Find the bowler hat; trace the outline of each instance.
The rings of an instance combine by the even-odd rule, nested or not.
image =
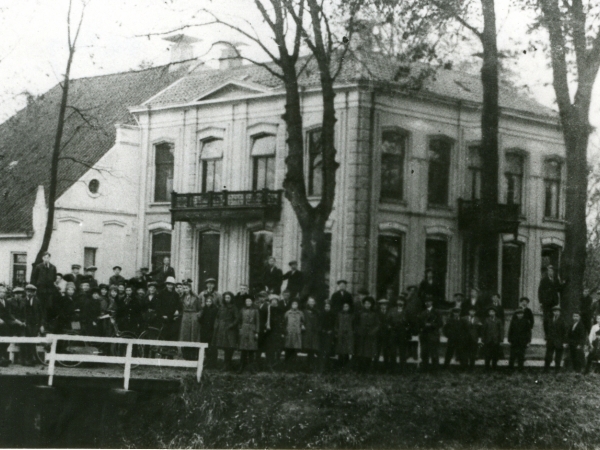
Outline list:
[[[553,307],[552,310],[553,311],[561,311],[561,310],[560,306],[557,305]]]
[[[364,305],[367,301],[368,302],[372,304],[376,303],[375,302],[375,299],[373,297],[369,296],[368,296],[364,298],[362,302]]]
[[[31,284],[27,284],[25,288],[25,290],[32,291],[37,291],[37,287],[35,285]]]
[[[295,260],[289,262],[289,266],[296,265],[299,263]]]
[[[347,281],[345,279],[341,279],[339,280],[338,280],[336,284],[338,284],[338,285],[342,283],[347,284]]]
[[[93,266],[89,266],[85,268],[85,271],[97,271],[97,267],[92,265]]]
[[[122,268],[123,267],[116,265],[118,266],[114,266],[112,270],[115,271],[113,270],[119,269],[121,272]]]
[[[65,274],[63,278],[65,281],[69,282],[73,282],[75,281],[75,277],[71,274]]]
[[[216,279],[214,278],[209,278],[205,280],[205,284],[209,283],[213,283],[216,284]]]
[[[460,312],[461,310],[461,308],[459,307],[453,307],[452,310],[452,312]]]
[[[174,285],[175,284],[175,280],[174,277],[170,276],[166,278],[165,284],[170,284]]]
[[[149,268],[145,267],[143,267],[139,270],[144,271],[149,271]]]
[[[23,293],[26,291],[21,287],[16,287],[12,290],[13,294],[21,293]]]
[[[71,269],[81,269],[81,265],[77,264],[72,264]]]

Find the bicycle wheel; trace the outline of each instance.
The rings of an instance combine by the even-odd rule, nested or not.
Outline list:
[[[145,358],[156,358],[160,357],[160,350],[159,346],[153,345],[140,345],[137,351],[138,355]],[[140,334],[139,339],[142,340],[158,340],[160,335],[159,329],[150,328]]]
[[[46,366],[48,365],[48,361],[46,361],[46,353],[50,353],[51,344],[36,344],[35,347],[35,355],[37,360],[42,364]]]
[[[81,341],[59,341],[57,348],[57,354],[89,354],[98,353],[97,347],[90,346],[87,342]],[[82,364],[82,361],[57,361],[62,366],[71,368],[76,367]]]

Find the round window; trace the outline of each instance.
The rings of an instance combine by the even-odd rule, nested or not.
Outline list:
[[[100,183],[99,182],[97,179],[93,179],[89,182],[88,187],[89,191],[93,194],[99,193],[98,192]]]

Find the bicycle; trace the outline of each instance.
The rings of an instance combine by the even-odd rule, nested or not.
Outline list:
[[[177,347],[167,347],[156,345],[141,345],[140,348],[133,350],[138,354],[145,358],[156,359],[165,358],[175,358],[179,356],[179,351]],[[146,330],[141,333],[139,337],[140,340],[167,340],[164,336],[165,330],[168,320],[166,319],[161,319],[161,324],[160,328],[149,325]],[[177,320],[179,316],[174,316],[173,323]]]
[[[69,341],[59,340],[57,344],[56,353],[59,354],[98,354],[99,350],[95,347],[91,346],[85,341]],[[50,352],[51,348],[51,343],[46,344],[37,344],[35,354],[37,360],[44,365],[48,365],[48,361],[46,359],[46,354]],[[76,315],[70,323],[71,328],[63,332],[63,334],[72,335],[81,335],[81,323],[79,319],[78,311],[76,311]],[[56,361],[60,366],[73,368],[80,365],[83,361]]]

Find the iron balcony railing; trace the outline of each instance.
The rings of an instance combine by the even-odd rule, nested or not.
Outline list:
[[[182,193],[172,192],[171,201],[171,210],[173,223],[177,221],[227,220],[251,220],[255,219],[270,220],[279,220],[281,214],[283,190],[276,190],[263,189],[251,191],[231,191],[225,190],[217,192],[213,191],[202,193]]]

